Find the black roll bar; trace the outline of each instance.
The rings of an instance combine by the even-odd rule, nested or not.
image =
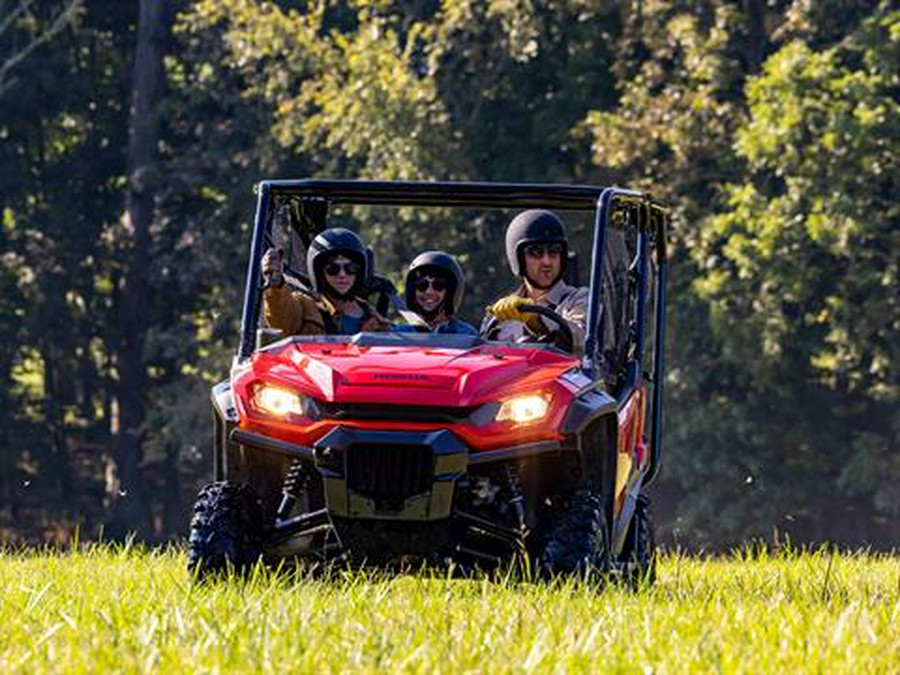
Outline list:
[[[240,344],[237,357],[242,360],[249,357],[254,350],[256,329],[258,324],[259,318],[261,299],[260,276],[259,272],[262,258],[264,254],[264,242],[268,229],[270,209],[270,185],[265,181],[259,184],[257,191],[257,205],[252,236],[250,259],[248,263],[244,303],[242,316]]]
[[[648,485],[657,477],[660,467],[662,418],[662,400],[664,381],[664,368],[666,304],[667,300],[666,287],[668,265],[666,236],[668,228],[668,214],[661,209],[653,211],[654,236],[657,256],[655,337],[653,359],[653,386],[651,412],[652,427],[650,438],[650,460],[646,480]]]
[[[605,188],[598,199],[595,220],[585,346],[582,368],[594,379],[598,376],[600,355],[598,347],[603,344],[605,322],[601,321],[603,308],[603,295],[602,270],[606,240],[606,232],[611,214],[617,202],[623,201],[634,203],[638,208],[639,217],[643,222],[639,222],[640,284],[638,301],[641,305],[639,314],[643,315],[646,301],[644,288],[648,250],[647,244],[648,234],[652,234],[656,255],[657,272],[655,293],[656,299],[655,335],[653,361],[653,387],[651,409],[650,460],[647,472],[646,484],[652,482],[659,473],[661,448],[661,421],[664,374],[664,352],[667,262],[667,217],[664,210],[643,193],[615,188]],[[644,322],[637,326],[640,364],[643,360]],[[644,378],[642,369],[634,376],[639,379]]]
[[[276,180],[264,181],[273,196],[320,197],[333,204],[412,206],[448,206],[460,208],[550,208],[581,211],[593,211],[604,188],[599,186],[579,185],[458,182],[370,181],[338,180],[311,180]]]
[[[590,284],[589,289],[587,322],[583,367],[594,379],[599,371],[598,356],[598,346],[602,345],[604,336],[603,325],[601,321],[603,298],[603,285],[602,280],[603,264],[606,241],[606,231],[615,202],[628,201],[640,205],[650,204],[650,197],[640,192],[616,188],[604,188],[597,200],[593,241]]]

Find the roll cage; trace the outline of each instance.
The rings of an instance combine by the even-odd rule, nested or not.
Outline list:
[[[640,387],[648,380],[652,384],[649,482],[655,477],[659,467],[664,356],[667,259],[666,239],[668,215],[664,207],[642,192],[618,188],[582,185],[524,184],[505,183],[310,180],[264,180],[256,185],[257,203],[246,282],[237,360],[246,360],[253,354],[262,301],[261,261],[271,237],[279,199],[297,199],[305,206],[312,229],[321,229],[329,205],[433,206],[482,209],[541,208],[594,212],[594,221],[585,348],[580,370],[593,381],[599,380],[605,322],[600,321],[604,303],[603,271],[609,228],[614,213],[623,213],[636,228],[636,255],[627,271],[637,290],[630,313],[633,318],[628,328],[633,347],[628,358],[620,392]],[[652,294],[654,317],[653,326],[652,375],[644,372],[647,325],[646,315],[648,292]]]

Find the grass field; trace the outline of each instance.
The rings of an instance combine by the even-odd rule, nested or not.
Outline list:
[[[323,671],[466,672],[805,672],[900,673],[900,557],[834,554],[821,552],[704,559],[668,555],[661,559],[658,584],[635,592],[616,587],[600,591],[577,584],[546,585],[480,580],[451,580],[424,574],[390,578],[354,573],[326,581],[257,571],[249,582],[224,581],[197,587],[186,574],[184,553],[174,549],[162,552],[91,547],[75,554],[0,552],[0,672],[96,672],[100,670],[170,672],[319,672]]]

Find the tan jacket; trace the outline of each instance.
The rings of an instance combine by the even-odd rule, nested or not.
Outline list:
[[[324,295],[318,304],[309,296],[297,290],[292,290],[286,283],[279,287],[268,287],[263,295],[264,314],[267,325],[283,331],[286,336],[323,334],[327,332],[325,318],[326,314],[334,326],[340,326],[343,318],[341,311]],[[364,331],[384,331],[390,328],[389,322],[382,317],[364,300],[356,299],[368,316],[363,325]]]
[[[297,335],[312,335],[325,333],[325,327],[321,312],[315,301],[307,295],[297,290],[292,290],[286,283],[278,287],[270,287],[265,290],[263,297],[263,305],[265,321],[269,327],[282,330],[286,336]]]

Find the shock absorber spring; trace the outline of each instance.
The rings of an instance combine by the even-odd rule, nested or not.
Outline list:
[[[524,504],[524,499],[518,474],[514,467],[508,464],[505,468],[508,489],[510,496],[509,503],[515,511],[518,522],[519,531],[524,535],[528,530],[525,513]]]
[[[301,460],[294,460],[289,468],[282,486],[282,499],[277,512],[276,519],[280,521],[286,519],[290,514],[298,498],[301,491],[305,488],[307,479],[306,468]]]

